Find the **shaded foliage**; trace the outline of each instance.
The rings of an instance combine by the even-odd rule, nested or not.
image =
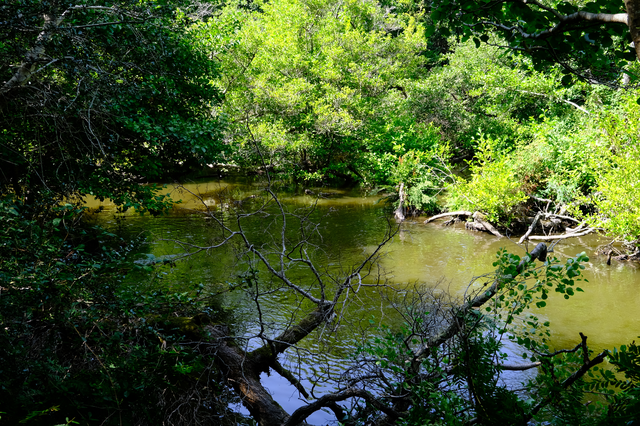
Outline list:
[[[182,28],[191,21],[177,14],[175,4],[125,1],[105,3],[87,2],[76,3],[27,1],[5,3],[0,8],[0,78],[3,82],[0,96],[0,183],[5,191],[9,189],[19,195],[46,199],[53,193],[62,196],[89,194],[112,198],[120,205],[141,207],[141,200],[152,199],[151,209],[163,208],[153,200],[153,192],[140,187],[140,182],[176,177],[214,160],[220,146],[220,119],[210,116],[210,107],[220,99],[210,80],[216,75],[216,67],[203,50],[186,37]]]
[[[122,286],[122,280],[135,266],[127,260],[127,254],[137,246],[107,231],[77,223],[79,211],[68,205],[37,216],[32,215],[24,204],[5,198],[0,203],[0,218],[5,225],[0,236],[0,322],[3,326],[0,342],[0,397],[3,411],[0,424],[10,425],[28,419],[30,424],[59,424],[68,418],[83,424],[156,424],[166,421],[176,424],[219,424],[217,415],[225,412],[229,400],[219,382],[219,373],[190,346],[178,343],[185,340],[181,325],[172,320],[175,316],[191,316],[204,311],[213,319],[219,310],[215,300],[200,288],[184,293],[176,294],[156,289],[145,292]],[[194,406],[189,402],[195,397],[205,402]]]

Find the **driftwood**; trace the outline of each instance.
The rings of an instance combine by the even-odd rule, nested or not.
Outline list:
[[[425,224],[429,223],[437,219],[438,219],[451,216],[472,216],[473,214],[472,212],[468,211],[456,211],[452,212],[449,212],[436,215],[429,218],[424,221]]]
[[[557,214],[538,212],[535,217],[531,220],[531,224],[526,233],[522,236],[518,242],[518,244],[522,244],[526,240],[549,241],[584,236],[596,230],[592,228],[585,228],[585,222],[579,222],[578,219],[568,216]],[[545,225],[541,222],[543,218],[552,221],[551,227],[554,228],[564,220],[579,223],[577,227],[574,228],[564,227],[566,233],[558,235],[538,236],[530,236],[530,235],[536,227],[539,222],[543,224],[543,230]]]
[[[452,216],[469,216],[473,217],[474,221],[472,222],[467,222],[465,225],[466,229],[483,232],[488,232],[498,237],[502,237],[495,227],[494,227],[488,222],[483,214],[477,211],[473,213],[469,211],[453,211],[455,212],[450,212],[436,215],[424,221],[425,224],[433,221],[440,218]]]
[[[518,242],[518,244],[522,244],[529,236],[532,232],[540,218],[543,214],[544,213],[540,212],[534,218],[532,223],[525,234],[524,234]]]
[[[579,237],[584,236],[595,231],[596,230],[592,228],[588,228],[587,230],[581,232],[564,234],[559,235],[539,236],[532,236],[528,237],[529,240],[546,241],[559,240],[566,239],[574,237]]]
[[[481,231],[485,231],[490,233],[497,237],[502,237],[502,235],[486,220],[485,216],[481,213],[476,211],[472,216],[474,220],[474,222],[467,223],[466,225],[471,225],[471,227],[467,227],[467,229],[471,229]]]
[[[542,219],[550,220],[553,223],[547,225],[554,227],[561,223],[560,221],[570,221],[578,223],[580,222],[572,217],[559,214],[538,212],[534,218],[530,218],[531,224],[526,232],[520,239],[518,243],[521,244],[526,240],[549,241],[583,236],[595,231],[593,228],[584,228],[585,224],[581,223],[574,229],[566,227],[567,234],[544,236],[531,236],[531,234]],[[498,237],[502,237],[499,231],[487,221],[485,216],[481,213],[477,211],[473,213],[469,211],[455,211],[435,215],[423,221],[426,224],[438,219],[453,216],[462,216],[473,217],[474,221],[465,223],[465,228],[471,230],[481,232],[488,232]]]
[[[474,222],[465,222],[465,229],[478,232],[487,232],[486,228],[481,224],[478,222],[472,221]]]

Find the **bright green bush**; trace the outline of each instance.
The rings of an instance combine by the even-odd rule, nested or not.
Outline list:
[[[267,159],[279,171],[300,179],[325,180],[336,178],[358,181],[365,179],[370,163],[364,158],[369,151],[368,140],[376,138],[376,133],[387,131],[384,124],[393,122],[398,109],[406,101],[401,93],[407,81],[422,73],[420,66],[425,60],[420,54],[425,45],[424,30],[416,20],[408,16],[395,14],[372,2],[352,0],[346,2],[297,0],[280,0],[261,4],[261,12],[241,14],[239,31],[235,32],[233,47],[222,49],[218,56],[222,64],[222,74],[217,84],[225,89],[225,103],[218,111],[230,118],[228,137],[232,149],[236,150],[235,161],[246,166],[261,165],[254,151],[256,144],[263,150]],[[401,29],[395,37],[386,30],[391,27]]]
[[[369,165],[363,174],[365,178],[364,183],[370,186],[381,186],[392,192],[397,192],[399,185],[403,182],[406,195],[406,206],[414,212],[419,211],[435,212],[439,209],[437,196],[442,192],[445,182],[450,176],[448,161],[450,154],[448,146],[442,142],[437,128],[432,125],[421,125],[407,115],[386,124],[383,131],[376,132],[372,138],[366,140],[368,148],[365,158]]]
[[[480,137],[479,146],[475,161],[470,164],[471,178],[467,181],[458,177],[455,183],[449,186],[446,200],[449,210],[459,210],[480,211],[486,214],[488,219],[493,222],[509,221],[515,214],[515,207],[527,199],[516,176],[514,168],[508,157],[496,149],[497,141],[483,137]]]
[[[593,202],[599,211],[591,217],[592,221],[612,236],[631,242],[637,242],[640,238],[640,148],[638,144],[640,136],[640,113],[636,100],[638,93],[630,93],[625,98],[619,110],[610,112],[601,119],[605,141],[609,142],[608,161],[601,163],[596,188],[597,194]]]

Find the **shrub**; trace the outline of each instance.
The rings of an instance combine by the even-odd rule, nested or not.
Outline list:
[[[471,179],[466,181],[461,178],[457,178],[455,183],[449,186],[447,197],[447,207],[452,210],[461,210],[480,211],[486,214],[488,219],[493,222],[510,221],[515,213],[515,206],[527,199],[521,188],[521,183],[517,178],[512,164],[507,156],[496,148],[498,142],[481,136],[475,163],[470,163]]]

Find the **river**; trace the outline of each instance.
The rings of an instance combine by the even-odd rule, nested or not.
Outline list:
[[[631,343],[640,333],[640,275],[637,264],[622,262],[606,265],[606,259],[594,255],[596,248],[610,241],[594,234],[562,241],[555,246],[555,255],[562,260],[584,251],[591,257],[583,276],[589,281],[578,284],[584,291],[565,301],[560,294],[552,294],[545,308],[535,312],[538,317],[551,323],[553,349],[574,347],[580,341],[579,332],[588,336],[591,349],[595,351]],[[465,230],[461,224],[447,227],[438,222],[427,224],[419,217],[405,221],[391,241],[384,248],[384,256],[379,263],[386,283],[392,288],[406,293],[418,288],[437,285],[452,295],[462,297],[473,277],[492,271],[496,253],[501,247],[522,256],[524,249],[516,244],[519,236],[509,239]],[[220,231],[201,215],[205,205],[216,211],[224,210],[243,201],[250,207],[249,197],[263,192],[263,182],[211,180],[165,189],[177,200],[183,200],[167,215],[156,217],[134,214],[116,215],[108,203],[102,203],[104,210],[94,216],[103,225],[123,228],[131,234],[144,234],[148,242],[137,258],[142,265],[152,259],[171,259],[184,253],[184,247],[175,241],[203,244]],[[312,219],[319,224],[321,262],[328,271],[336,272],[358,262],[376,247],[388,229],[387,213],[378,196],[367,196],[355,190],[312,189],[313,194],[291,187],[282,187],[280,198],[289,210],[301,212],[315,205]],[[288,363],[299,366],[306,385],[314,374],[328,374],[326,370],[339,372],[341,360],[351,352],[361,336],[372,331],[365,324],[397,324],[398,319],[390,312],[381,290],[367,290],[350,309],[348,317],[354,319],[340,324],[341,331],[328,348],[309,338],[302,347],[315,355],[304,355],[301,362],[294,353]],[[247,264],[236,260],[237,247],[228,246],[158,268],[153,281],[142,281],[134,285],[158,285],[175,290],[187,290],[199,285],[215,290],[238,281],[238,275],[246,272]],[[253,334],[257,326],[255,306],[246,298],[239,294],[226,296],[224,303],[238,325],[240,333]],[[301,301],[289,292],[278,291],[263,300],[263,307],[273,313],[267,320],[274,323],[289,319]],[[289,412],[302,404],[295,390],[275,373],[264,379],[275,397]],[[271,219],[263,217],[251,222],[250,231],[261,244],[269,243]],[[322,423],[331,417],[318,413],[309,422]],[[93,200],[87,203],[92,209],[100,204]],[[324,391],[321,381],[317,390]],[[257,344],[249,339],[248,346]]]

